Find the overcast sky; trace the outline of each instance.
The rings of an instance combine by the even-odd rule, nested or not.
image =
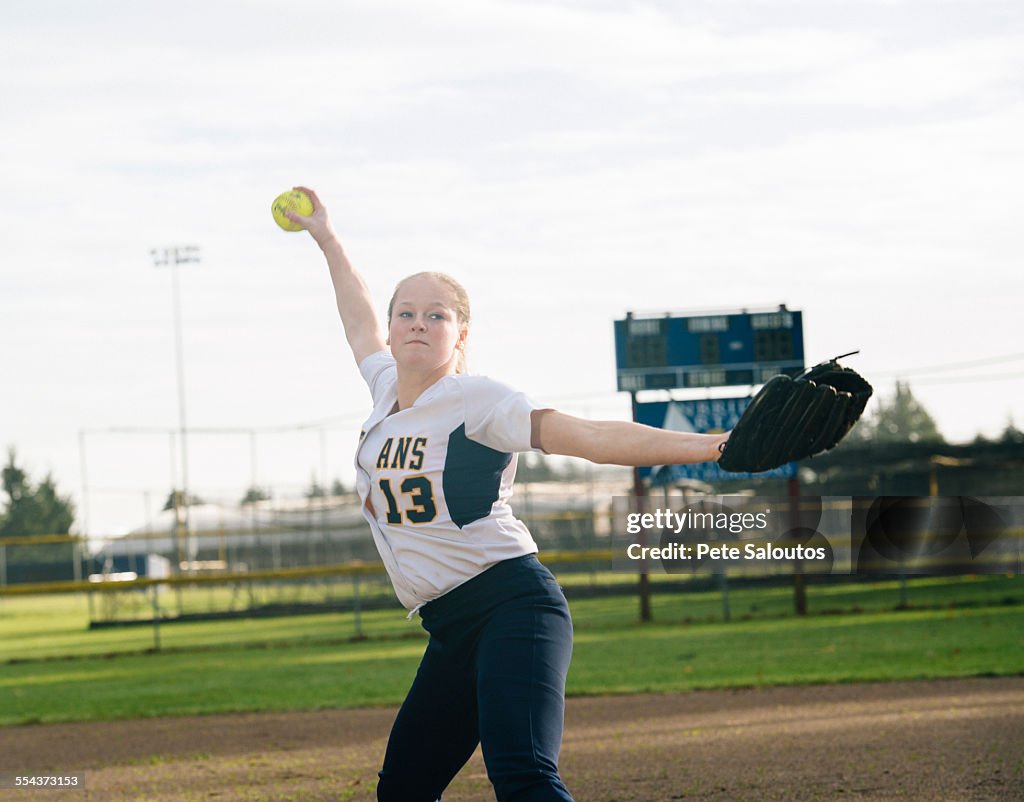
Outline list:
[[[591,417],[628,418],[628,395],[615,393],[612,321],[628,311],[679,312],[786,304],[803,311],[807,361],[861,349],[850,362],[887,395],[902,376],[954,442],[1024,424],[1024,345],[1021,211],[1024,207],[1024,27],[1019,2],[455,2],[57,2],[8,0],[0,27],[0,175],[0,335],[4,351],[0,446],[13,446],[36,479],[51,471],[97,533],[135,526],[157,509],[173,483],[170,435],[100,432],[111,427],[176,428],[178,416],[170,271],[152,266],[149,249],[175,244],[200,245],[203,262],[180,267],[187,411],[189,427],[257,429],[257,436],[199,433],[189,438],[190,486],[205,497],[235,501],[252,480],[297,495],[315,472],[350,480],[356,433],[370,401],[347,352],[320,252],[306,234],[286,234],[273,225],[268,206],[279,192],[302,182],[320,191],[354,262],[365,273],[382,309],[397,279],[420,269],[445,269],[467,285],[474,307],[469,366],[520,388],[541,402]],[[82,504],[82,430],[89,495]],[[292,428],[325,420],[328,430]]]

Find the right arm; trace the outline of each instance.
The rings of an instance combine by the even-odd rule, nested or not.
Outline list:
[[[331,225],[326,208],[313,190],[303,187],[295,187],[310,196],[315,211],[307,217],[286,211],[287,218],[308,230],[325,255],[335,292],[337,306],[349,344],[357,365],[367,356],[387,348],[380,320],[375,310],[369,289],[362,277],[350,263]]]
[[[593,421],[569,415],[550,409],[536,409],[531,414],[532,433],[531,444],[545,453],[579,457],[598,464],[613,464],[627,466],[644,466],[690,464],[702,462],[717,462],[730,433],[708,434],[669,431],[632,422],[622,421]]]

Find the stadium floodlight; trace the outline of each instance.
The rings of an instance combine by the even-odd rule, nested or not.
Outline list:
[[[181,486],[180,495],[175,493],[176,527],[176,550],[175,571],[179,567],[182,556],[180,549],[180,534],[190,538],[189,513],[187,435],[184,371],[178,268],[181,264],[200,262],[199,245],[186,245],[154,249],[150,253],[155,267],[171,267],[176,351],[177,383],[178,395],[181,465]]]

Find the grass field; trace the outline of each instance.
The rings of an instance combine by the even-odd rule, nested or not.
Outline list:
[[[572,601],[576,639],[568,690],[570,695],[676,691],[699,688],[1013,674],[1024,674],[1024,588],[1016,578],[989,576],[911,580],[908,584],[909,609],[895,610],[899,596],[896,582],[810,586],[808,593],[811,616],[793,617],[792,590],[785,587],[735,588],[729,594],[732,622],[722,621],[722,596],[716,592],[654,594],[654,623],[638,625],[635,596]],[[3,598],[0,611],[0,724],[103,719],[236,711],[307,709],[395,704],[403,698],[425,644],[423,631],[397,611],[364,612],[361,626],[369,639],[354,641],[352,613],[334,613],[263,619],[164,624],[160,629],[161,652],[150,652],[154,642],[151,626],[87,630],[88,612],[83,598],[71,596]]]

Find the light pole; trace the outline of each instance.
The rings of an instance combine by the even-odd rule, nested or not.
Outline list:
[[[189,513],[186,409],[185,400],[180,294],[177,268],[182,264],[200,262],[199,247],[192,245],[174,246],[150,251],[155,267],[169,266],[171,270],[176,348],[176,355],[181,463],[181,493],[175,494],[176,530],[178,545],[177,568],[180,569],[181,556],[180,543],[189,536]]]

